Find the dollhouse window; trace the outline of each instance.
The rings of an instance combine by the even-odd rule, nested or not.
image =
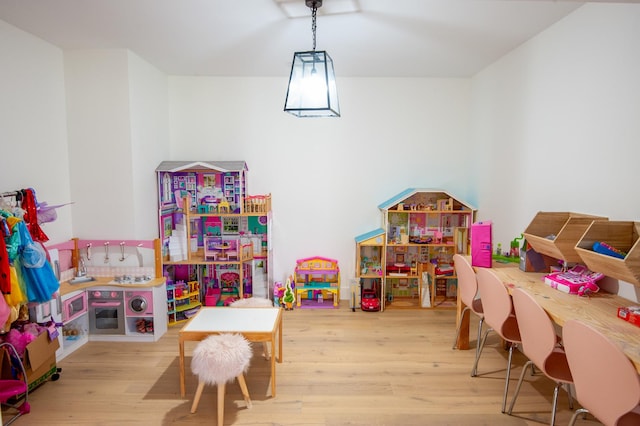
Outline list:
[[[168,173],[164,173],[162,178],[163,192],[163,202],[166,203],[170,203],[171,201],[171,196],[172,192],[171,187],[171,178]]]
[[[214,188],[216,184],[216,175],[214,174],[204,174],[203,177],[203,186],[205,187],[209,187]]]

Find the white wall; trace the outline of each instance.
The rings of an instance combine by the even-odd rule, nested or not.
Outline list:
[[[71,183],[72,195],[75,202],[73,230],[75,236],[83,238],[127,238],[148,239],[158,237],[155,180],[154,168],[169,154],[167,117],[167,83],[165,75],[127,50],[119,49],[106,50],[76,50],[65,52],[65,75],[67,87],[67,105],[69,117],[69,132]]]
[[[168,83],[166,75],[131,52],[128,52],[129,78],[129,101],[131,117],[131,140],[132,154],[129,166],[132,172],[132,180],[130,184],[133,190],[132,216],[134,232],[132,236],[138,239],[148,239],[158,237],[157,208],[156,174],[153,172],[160,162],[170,158],[168,110]],[[149,214],[153,210],[153,217]]]
[[[74,236],[82,238],[105,238],[135,234],[131,213],[133,198],[132,184],[133,180],[131,163],[132,155],[130,133],[129,78],[127,70],[128,55],[124,49],[99,50],[74,50],[65,52],[65,76],[66,82],[70,156],[71,190],[74,201]]]
[[[473,176],[477,177],[478,206],[481,219],[494,219],[494,242],[502,242],[503,246],[525,229],[537,211],[571,211],[606,216],[613,220],[640,220],[640,200],[635,186],[640,182],[640,77],[640,5],[622,4],[587,4],[522,46],[473,77],[472,118],[472,144],[475,148]]]
[[[0,57],[2,61],[0,68],[0,193],[33,187],[38,201],[54,205],[70,202],[69,175],[63,64],[63,54],[61,50],[0,20]],[[53,242],[63,241],[72,237],[71,206],[57,209],[58,219],[54,222],[43,224],[42,228]]]
[[[409,187],[444,187],[463,197],[469,186],[465,169],[465,154],[467,150],[470,79],[338,79],[342,118],[299,119],[282,112],[286,90],[287,78],[237,78],[169,77],[172,160],[246,160],[249,167],[248,184],[251,194],[273,193],[274,278],[279,281],[292,272],[297,258],[319,255],[337,259],[341,268],[343,285],[348,285],[354,276],[355,248],[354,237],[381,226],[381,216],[377,205]]]

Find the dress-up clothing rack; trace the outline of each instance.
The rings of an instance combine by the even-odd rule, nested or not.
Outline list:
[[[49,240],[48,236],[42,230],[39,225],[37,215],[37,204],[35,196],[35,191],[31,188],[0,193],[0,201],[2,204],[6,204],[6,198],[11,198],[13,202],[10,201],[10,206],[12,209],[19,208],[25,211],[22,218],[26,224],[33,240],[43,243]],[[6,212],[13,214],[12,210]]]
[[[7,192],[0,193],[0,201],[2,201],[2,204],[0,204],[1,209],[5,203],[12,207],[20,207],[23,198],[22,191],[11,191]]]

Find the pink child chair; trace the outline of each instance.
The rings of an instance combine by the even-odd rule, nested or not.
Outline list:
[[[4,379],[0,380],[0,401],[3,406],[7,406],[18,411],[3,425],[5,426],[9,425],[22,415],[30,412],[30,406],[28,400],[28,381],[23,364],[15,348],[11,343],[0,343],[1,354],[0,361],[6,356],[10,361],[13,370],[17,370],[21,378],[11,379]],[[9,404],[9,400],[15,399],[18,397],[16,401]],[[8,413],[5,410],[5,415]]]
[[[576,398],[583,408],[576,410],[568,425],[573,426],[579,414],[584,413],[590,413],[607,426],[630,426],[640,425],[640,379],[635,367],[630,360],[620,349],[603,334],[591,326],[575,320],[568,320],[563,327],[563,341],[568,361],[573,377],[576,394]]]
[[[467,311],[469,310],[479,317],[476,345],[476,357],[480,349],[480,345],[482,334],[482,329],[484,321],[484,316],[482,302],[479,296],[476,274],[472,266],[467,257],[456,253],[453,257],[454,267],[458,282],[460,297],[465,306],[460,316],[460,322],[457,327],[455,340],[452,348],[455,349],[460,335],[460,330],[462,323],[462,319]],[[471,374],[472,377],[477,374],[475,367]]]
[[[547,377],[556,383],[553,394],[551,420],[549,424],[553,426],[555,422],[558,392],[561,387],[565,386],[569,397],[569,407],[573,408],[570,387],[573,381],[566,354],[559,342],[553,322],[546,312],[529,293],[517,287],[512,293],[513,302],[522,341],[522,352],[530,359],[523,368],[508,413],[511,414],[518,395],[526,372],[529,366],[533,369],[534,364]]]
[[[482,341],[474,363],[473,371],[477,371],[477,364],[486,341],[489,331],[495,331],[506,343],[509,350],[502,407],[501,411],[505,414],[512,362],[513,349],[522,342],[518,326],[518,322],[514,313],[512,300],[506,288],[500,279],[491,269],[481,268],[476,272],[479,289],[482,299],[485,322],[490,328],[485,331]]]

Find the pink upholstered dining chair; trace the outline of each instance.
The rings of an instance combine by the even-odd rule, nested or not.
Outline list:
[[[489,332],[494,330],[507,344],[509,353],[508,357],[503,400],[501,412],[505,413],[512,361],[513,349],[521,342],[521,338],[516,317],[513,310],[512,300],[506,288],[498,276],[492,270],[481,268],[476,273],[479,289],[482,299],[485,322],[490,328],[485,331],[477,353],[473,369],[472,371],[477,371],[478,362]]]
[[[456,253],[453,257],[455,272],[457,277],[459,293],[461,300],[465,305],[460,317],[460,322],[457,327],[455,339],[453,345],[453,349],[455,349],[460,333],[462,323],[462,319],[467,311],[470,311],[479,317],[479,321],[476,344],[476,357],[480,347],[484,317],[482,303],[478,293],[478,286],[475,272],[467,257]],[[470,376],[475,376],[477,371],[473,370]]]
[[[563,341],[568,361],[573,377],[576,394],[576,398],[583,408],[576,410],[568,425],[572,426],[575,422],[580,413],[590,413],[606,426],[623,426],[640,425],[640,379],[636,369],[627,356],[610,340],[600,332],[591,326],[575,320],[568,320],[563,327]]]
[[[573,407],[569,384],[574,383],[564,350],[559,344],[559,340],[552,321],[544,310],[529,293],[522,289],[513,289],[512,298],[515,312],[518,319],[518,324],[522,342],[521,346],[524,354],[529,360],[523,368],[512,400],[507,413],[511,414],[522,384],[527,368],[531,366],[532,373],[534,364],[547,377],[556,383],[553,396],[551,419],[550,424],[553,426],[555,422],[558,392],[561,387],[565,385],[569,396],[569,407]]]

